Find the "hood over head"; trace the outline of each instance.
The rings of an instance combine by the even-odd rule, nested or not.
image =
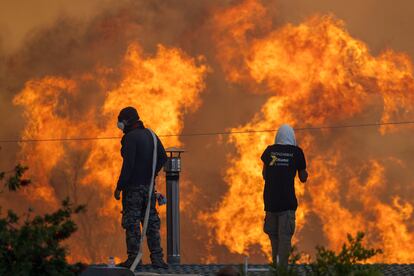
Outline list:
[[[287,145],[291,145],[295,146],[297,145],[295,135],[293,128],[289,125],[288,124],[284,124],[280,126],[277,132],[275,139],[275,144]]]

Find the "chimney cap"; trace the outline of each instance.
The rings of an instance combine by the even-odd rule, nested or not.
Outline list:
[[[180,153],[185,152],[185,151],[186,150],[175,147],[170,147],[166,149],[165,148],[166,152],[176,153]]]

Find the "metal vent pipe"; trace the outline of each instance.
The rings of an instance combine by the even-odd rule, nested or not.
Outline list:
[[[168,157],[167,161],[164,167],[164,170],[166,174],[166,182],[167,204],[167,262],[170,264],[180,264],[180,216],[179,179],[181,168],[181,154],[184,150],[176,148],[167,148],[166,150]]]

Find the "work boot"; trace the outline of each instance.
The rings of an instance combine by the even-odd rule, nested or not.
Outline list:
[[[132,265],[135,259],[135,257],[131,258],[133,257],[127,257],[129,258],[125,261],[118,264],[116,265],[120,267],[130,268]],[[142,266],[142,259],[141,259],[138,264],[137,268],[141,266]]]
[[[156,268],[166,269],[168,268],[168,264],[163,261],[165,260],[161,259],[154,259],[156,260],[152,260],[152,267],[158,269]]]

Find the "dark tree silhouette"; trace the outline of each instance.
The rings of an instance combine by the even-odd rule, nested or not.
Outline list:
[[[73,205],[67,197],[62,203],[61,208],[52,213],[43,215],[34,215],[32,209],[29,208],[27,214],[23,220],[12,210],[8,210],[6,216],[0,215],[0,275],[76,275],[85,267],[81,264],[68,264],[66,258],[68,251],[66,247],[61,243],[68,238],[77,230],[77,226],[71,218],[73,214],[78,214],[85,211],[85,205]],[[7,189],[12,192],[16,192],[21,188],[30,185],[30,180],[22,177],[28,168],[18,164],[12,171],[6,172],[0,172],[0,182]]]

